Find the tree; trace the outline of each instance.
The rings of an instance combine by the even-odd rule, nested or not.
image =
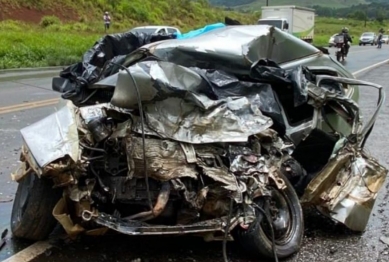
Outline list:
[[[360,10],[358,10],[354,12],[351,15],[351,17],[357,20],[363,21],[367,20],[367,16],[366,13]]]
[[[380,9],[377,13],[376,18],[377,21],[381,24],[383,23],[385,18],[384,14]]]

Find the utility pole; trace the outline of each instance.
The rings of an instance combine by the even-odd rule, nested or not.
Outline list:
[[[270,0],[266,0],[266,6],[268,6],[268,1]]]
[[[364,12],[364,27],[366,27],[368,16],[367,18],[367,14],[368,13]]]

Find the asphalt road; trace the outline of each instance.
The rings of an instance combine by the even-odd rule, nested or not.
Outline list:
[[[21,79],[13,76],[4,81],[0,77],[0,225],[0,233],[9,226],[9,221],[12,203],[17,184],[10,180],[10,172],[16,169],[20,148],[20,140],[19,129],[35,122],[51,113],[54,106],[36,107],[31,102],[58,98],[59,94],[51,91],[51,77]],[[221,243],[205,243],[200,239],[187,237],[173,238],[154,237],[150,238],[133,238],[125,236],[106,237],[95,239],[85,239],[79,242],[53,249],[38,257],[32,261],[85,261],[89,260],[100,261],[132,261],[139,258],[143,261],[222,261],[221,252]],[[326,219],[315,214],[309,214],[306,218],[306,231],[304,244],[300,253],[287,261],[389,261],[389,248],[379,241],[379,237],[389,233],[388,223],[389,209],[387,205],[389,194],[384,189],[378,198],[374,213],[369,223],[368,230],[362,235],[351,234],[340,227],[335,226]],[[389,58],[389,46],[384,45],[381,50],[369,46],[363,47],[352,47],[344,66],[354,72]],[[369,141],[367,147],[381,162],[388,166],[388,155],[389,139],[385,139],[386,132],[389,128],[389,121],[386,120],[389,113],[387,101]],[[0,261],[9,257],[32,243],[15,241],[9,232],[6,245],[0,252]],[[389,65],[385,65],[360,77],[362,79],[386,85],[389,78]],[[370,113],[376,102],[374,93],[361,89],[361,103],[364,110]],[[232,261],[251,261],[241,249],[233,243],[227,247]],[[25,104],[32,105],[26,110],[20,110],[13,105]],[[330,54],[334,53],[335,49],[331,47]]]

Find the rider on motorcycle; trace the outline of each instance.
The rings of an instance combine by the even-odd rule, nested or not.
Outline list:
[[[345,56],[346,58],[350,47],[349,42],[352,43],[352,39],[348,33],[348,28],[346,27],[344,27],[341,32],[340,35],[343,35],[344,39],[345,47]]]

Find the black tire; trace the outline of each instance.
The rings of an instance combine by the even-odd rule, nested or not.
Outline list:
[[[285,176],[281,175],[280,176],[285,182],[287,186],[286,190],[281,191],[274,189],[278,194],[283,196],[283,200],[287,203],[290,215],[290,226],[287,234],[286,239],[276,239],[276,252],[278,258],[286,258],[298,252],[302,244],[304,232],[304,225],[303,214],[299,199],[291,183],[287,180]],[[251,254],[256,257],[261,257],[274,258],[272,239],[269,235],[269,233],[264,231],[263,222],[267,220],[263,217],[262,222],[255,223],[247,230],[243,230],[239,225],[234,235],[239,243]],[[262,217],[261,212],[257,215]]]
[[[341,55],[340,52],[337,52],[336,57],[337,61],[340,62]]]
[[[11,231],[15,237],[32,240],[36,241],[46,239],[55,227],[56,221],[52,214],[52,210],[61,197],[62,193],[62,188],[53,189],[53,182],[46,178],[39,178],[34,174],[30,174],[20,180],[17,190],[12,210],[11,219]]]

